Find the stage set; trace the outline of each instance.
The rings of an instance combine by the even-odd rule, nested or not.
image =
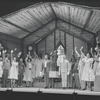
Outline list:
[[[37,3],[29,4],[24,5],[15,10],[2,13],[0,17],[0,100],[8,98],[6,100],[14,99],[18,99],[16,100],[23,99],[41,99],[45,100],[50,99],[68,99],[77,100],[84,99],[98,100],[100,97],[100,39],[100,8],[96,7],[87,6],[79,5],[71,3],[63,2],[41,2]],[[86,87],[82,88],[82,82],[86,82],[85,86]],[[93,86],[95,90],[91,90]],[[67,84],[71,85],[68,88]]]

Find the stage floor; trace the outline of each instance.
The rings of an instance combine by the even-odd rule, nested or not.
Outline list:
[[[51,93],[56,94],[72,94],[76,93],[78,95],[99,95],[100,97],[100,92],[89,91],[87,90],[83,90],[69,89],[64,89],[66,90],[62,89],[47,89],[41,88],[37,88],[29,87],[31,88],[27,87],[29,88],[12,88],[14,89],[8,88],[0,88],[0,91],[3,91],[12,90],[12,92],[25,92],[38,93],[38,92],[45,93],[49,93],[53,94]]]

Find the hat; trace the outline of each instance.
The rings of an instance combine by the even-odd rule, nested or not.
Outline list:
[[[60,45],[57,50],[57,52],[58,50],[57,55],[64,55],[65,53],[64,54],[64,49],[62,45]]]

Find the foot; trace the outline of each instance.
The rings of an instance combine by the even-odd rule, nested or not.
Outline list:
[[[47,87],[48,86],[44,87],[47,88]]]
[[[62,88],[65,89],[65,87]]]

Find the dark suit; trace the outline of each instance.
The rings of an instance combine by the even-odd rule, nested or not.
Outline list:
[[[75,64],[73,69],[72,72],[74,75],[73,79],[74,77],[73,84],[73,88],[77,88],[80,89],[80,84],[78,71],[78,66],[79,62],[77,61]]]
[[[44,63],[44,77],[45,83],[47,88],[49,88],[49,76],[50,66],[50,62],[51,61],[47,60],[46,68],[45,65],[45,60]]]
[[[54,60],[50,60],[50,71],[56,71],[56,62]],[[54,79],[53,78],[49,78],[49,84],[52,89],[54,86]]]

